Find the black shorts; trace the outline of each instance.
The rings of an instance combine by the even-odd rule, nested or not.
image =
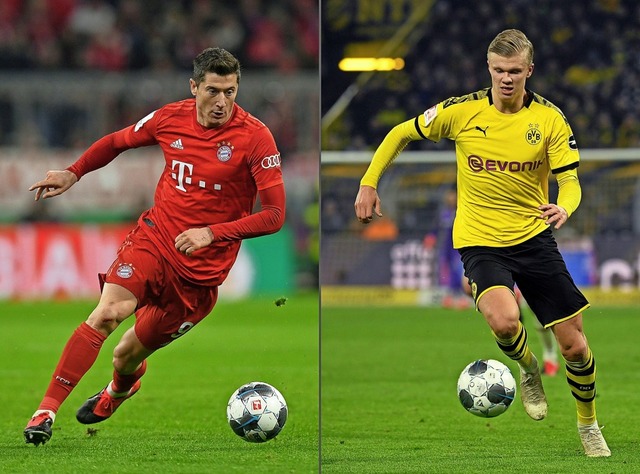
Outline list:
[[[542,325],[547,328],[577,315],[590,306],[589,302],[575,284],[558,249],[551,230],[547,229],[534,237],[520,244],[509,247],[487,247],[481,246],[467,247],[459,249],[465,272],[469,280],[476,303],[487,290],[497,287],[506,287],[513,291],[515,283]]]

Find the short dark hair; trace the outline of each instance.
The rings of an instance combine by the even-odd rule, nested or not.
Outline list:
[[[207,73],[214,73],[223,76],[232,74],[236,74],[239,83],[241,74],[240,64],[237,58],[225,49],[217,47],[213,48],[208,48],[201,52],[193,61],[193,79],[196,84],[200,84],[204,79]]]

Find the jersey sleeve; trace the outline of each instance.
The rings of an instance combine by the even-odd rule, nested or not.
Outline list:
[[[427,139],[431,141],[436,142],[443,138],[455,139],[456,121],[455,106],[447,105],[452,99],[448,99],[433,106],[428,109],[421,115],[415,117],[415,128],[422,138]]]
[[[359,184],[376,188],[379,180],[384,172],[402,151],[410,141],[422,139],[415,126],[415,120],[413,119],[395,126],[386,136],[383,141],[376,150],[369,166]]]
[[[283,180],[281,166],[281,157],[276,145],[275,141],[269,129],[265,126],[260,128],[254,133],[252,150],[248,158],[251,174],[259,191],[279,184],[283,184]]]
[[[556,174],[579,167],[579,153],[576,141],[570,126],[562,114],[559,111],[552,121],[551,134],[548,149],[548,155],[551,172]]]
[[[581,187],[578,178],[577,169],[572,169],[556,174],[559,189],[558,192],[557,204],[565,209],[569,217],[576,210],[581,200]]]
[[[156,126],[157,122],[155,118],[157,111],[154,111],[135,124],[118,131],[105,136],[95,142],[82,154],[78,160],[66,169],[74,173],[79,180],[83,176],[88,173],[103,167],[112,161],[121,153],[131,148],[152,145],[156,143],[155,134]]]
[[[234,221],[216,224],[209,226],[214,236],[214,241],[236,241],[271,234],[276,232],[283,226],[285,218],[286,198],[284,186],[282,183],[262,190],[259,193],[261,205],[261,210],[250,215]]]
[[[141,119],[135,124],[128,127],[123,130],[123,139],[129,148],[134,148],[153,145],[157,144],[156,134],[159,120],[162,115],[162,109],[157,109]]]
[[[424,113],[396,126],[390,131],[377,149],[367,170],[361,180],[360,185],[369,186],[376,188],[379,180],[383,173],[404,149],[410,141],[426,139],[436,142],[443,138],[451,138],[454,126],[451,113],[444,106],[444,101],[427,109]]]

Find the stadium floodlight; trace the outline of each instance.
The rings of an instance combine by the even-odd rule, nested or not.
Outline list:
[[[377,71],[387,71],[402,70],[405,65],[404,58],[380,57],[344,57],[339,63],[339,69],[343,71],[350,72]]]

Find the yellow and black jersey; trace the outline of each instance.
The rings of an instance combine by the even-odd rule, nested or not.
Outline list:
[[[525,241],[547,228],[545,222],[538,218],[541,212],[538,206],[549,202],[548,191],[549,173],[573,174],[577,186],[577,175],[574,171],[579,165],[579,152],[569,124],[560,110],[550,102],[528,90],[525,106],[515,114],[500,113],[493,104],[490,88],[464,96],[447,99],[430,108],[420,115],[395,127],[378,149],[361,184],[376,187],[380,175],[410,140],[428,139],[436,142],[443,138],[454,140],[456,146],[458,205],[453,232],[453,243],[455,248],[481,245],[495,247],[511,246]]]

